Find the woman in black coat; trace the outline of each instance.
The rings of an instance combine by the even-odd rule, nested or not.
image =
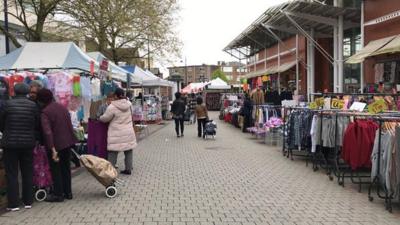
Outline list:
[[[183,137],[184,135],[184,114],[186,109],[186,105],[184,101],[181,97],[181,93],[177,92],[176,94],[175,92],[175,98],[176,98],[172,105],[171,110],[171,112],[175,121],[175,129],[177,137]],[[179,132],[180,130],[180,134]]]

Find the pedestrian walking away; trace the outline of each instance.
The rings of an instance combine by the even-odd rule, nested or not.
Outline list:
[[[132,106],[131,102],[127,100],[124,90],[118,88],[114,94],[115,98],[107,108],[103,115],[99,117],[101,121],[105,123],[109,123],[107,138],[108,159],[115,168],[119,152],[124,152],[125,160],[125,169],[120,173],[130,175],[133,167],[133,150],[137,145],[137,143],[133,125],[132,114]]]
[[[71,148],[73,148],[78,141],[75,136],[69,112],[64,106],[54,101],[53,93],[47,89],[43,89],[38,92],[38,103],[42,106],[41,121],[45,145],[48,150],[50,168],[53,180],[53,191],[52,195],[49,195],[46,201],[51,202],[61,202],[65,199],[72,199],[71,176],[71,169],[70,165],[71,155]]]
[[[202,136],[204,132],[205,126],[208,119],[208,112],[206,107],[204,103],[203,105],[203,99],[200,97],[198,97],[196,101],[197,101],[197,106],[196,104],[195,111],[196,115],[198,124],[198,137],[202,137]]]
[[[7,195],[8,205],[7,209],[10,211],[19,211],[19,189],[18,178],[18,165],[19,165],[22,177],[22,200],[25,208],[31,208],[33,201],[33,150],[38,139],[38,134],[40,131],[39,116],[39,111],[35,103],[26,98],[29,92],[29,86],[25,84],[16,84],[14,88],[16,96],[13,99],[6,101],[0,115],[0,130],[3,134],[2,143],[4,150],[4,160],[7,184]]]
[[[186,108],[186,105],[183,99],[182,98],[181,93],[180,94],[179,92],[175,93],[175,99],[172,105],[171,112],[175,121],[175,129],[177,137],[183,137],[184,135],[184,116]]]

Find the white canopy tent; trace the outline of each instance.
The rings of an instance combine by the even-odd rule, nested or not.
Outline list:
[[[108,60],[110,70],[113,75],[113,78],[118,79],[124,82],[127,82],[127,75],[129,74],[131,83],[141,84],[142,82],[142,80],[137,76],[122,68],[111,61],[105,56],[100,52],[90,52],[86,54],[91,57],[93,59],[100,64],[104,59]]]
[[[231,86],[226,83],[226,82],[219,78],[217,78],[213,80],[210,82],[211,83],[207,85],[207,89],[218,90],[227,90],[231,89]]]
[[[0,70],[18,70],[41,69],[76,69],[84,71],[90,71],[90,66],[91,62],[94,62],[95,70],[99,68],[99,64],[87,55],[77,46],[72,42],[27,42],[24,46],[0,58]]]
[[[135,86],[152,87],[160,87],[168,86],[166,87],[171,87],[175,84],[173,82],[167,81],[158,77],[147,70],[146,71],[141,68],[137,66],[135,66],[133,70],[133,74],[134,76],[139,78],[142,82],[142,85],[137,85]]]

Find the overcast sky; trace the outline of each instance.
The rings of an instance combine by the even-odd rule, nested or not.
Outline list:
[[[208,64],[215,64],[219,61],[229,61],[236,60],[221,50],[227,45],[268,8],[286,1],[287,0],[179,0],[181,4],[182,9],[180,13],[180,23],[178,29],[179,34],[184,45],[182,53],[182,62],[186,56],[188,65],[207,63]],[[185,65],[177,60],[175,66]]]

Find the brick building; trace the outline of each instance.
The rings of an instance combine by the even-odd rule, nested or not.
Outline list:
[[[301,95],[311,96],[312,93],[325,91],[336,92],[352,92],[360,89],[360,78],[361,66],[345,64],[345,60],[361,48],[361,0],[350,0],[346,1],[336,0],[332,1],[328,0],[319,2],[302,0],[288,2],[268,9],[255,21],[226,47],[224,51],[239,59],[247,61],[247,78],[251,88],[259,87],[276,89],[281,90],[282,88],[297,89]]]
[[[201,65],[194,65],[188,66],[168,67],[170,76],[180,76],[183,82],[183,86],[187,86],[185,84],[197,82],[201,82],[210,81],[212,76],[212,73],[216,70],[220,68],[220,66],[216,65],[208,65],[205,64]]]
[[[240,84],[240,80],[246,73],[247,72],[246,65],[242,63],[234,61],[235,62],[228,62],[220,61],[219,60],[218,65],[225,74],[228,79],[228,83],[232,85],[236,84]]]
[[[400,1],[386,0],[382,0],[378,1],[374,0],[365,0],[362,9],[363,19],[363,23],[361,26],[364,48],[350,58],[355,64],[360,62],[363,67],[363,73],[364,83],[366,87],[366,92],[373,85],[375,85],[380,82],[384,83],[386,88],[386,92],[390,92],[390,89],[395,85],[400,84],[400,25]]]

